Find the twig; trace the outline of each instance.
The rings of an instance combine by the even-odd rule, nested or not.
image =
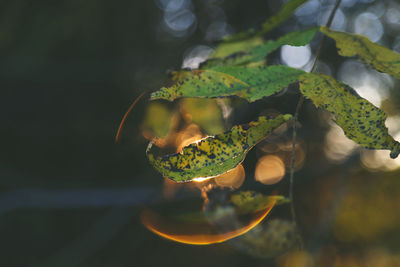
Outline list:
[[[121,121],[116,134],[115,141],[117,143],[119,142],[119,138],[125,122],[129,114],[132,110],[133,108],[139,101],[147,92],[148,91],[145,91],[139,95],[131,105],[127,111],[124,115]]]
[[[295,157],[296,141],[297,137],[296,130],[298,118],[298,115],[304,101],[304,97],[302,93],[297,104],[293,120],[292,148],[291,162],[290,173],[289,186],[289,190],[290,208],[293,222],[298,230],[296,215],[293,200],[294,171],[295,165]],[[315,71],[317,64],[317,62],[320,56],[326,41],[326,36],[324,35],[321,41],[314,60],[312,67],[310,71],[311,73]],[[342,0],[337,0],[333,9],[332,10],[326,25],[327,29],[331,26],[333,20],[336,12]],[[305,248],[304,247],[304,242],[299,232],[297,237],[301,249]]]

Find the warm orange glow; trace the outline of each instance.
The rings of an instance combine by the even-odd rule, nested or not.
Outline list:
[[[127,117],[133,108],[138,102],[145,94],[148,91],[146,91],[144,92],[138,96],[135,100],[131,105],[127,111],[124,115],[119,126],[116,135],[115,140],[116,144],[119,140],[120,134],[122,130],[124,124],[127,118]]]
[[[163,193],[164,198],[168,199],[172,199],[178,191],[183,189],[188,190],[197,190],[196,186],[192,183],[178,183],[168,178],[164,178],[164,182],[162,191]]]
[[[260,223],[267,215],[275,204],[275,200],[266,210],[263,210],[256,213],[247,225],[232,231],[224,233],[219,233],[215,227],[211,224],[206,222],[202,223],[197,223],[176,221],[163,217],[148,209],[144,210],[141,214],[142,223],[151,231],[156,234],[170,240],[186,244],[201,245],[206,245],[220,243],[244,234]]]
[[[239,188],[243,183],[245,179],[245,172],[244,168],[241,163],[239,165],[230,171],[216,177],[215,178],[214,180],[217,185],[221,187],[226,187]]]
[[[175,150],[178,152],[182,151],[182,149],[192,143],[194,143],[200,140],[204,137],[199,127],[195,124],[190,124],[183,130],[177,134],[175,141],[177,149]]]
[[[215,177],[213,176],[209,177],[200,177],[192,179],[191,181],[195,182],[200,183],[207,181]]]
[[[256,166],[255,175],[255,179],[260,182],[264,184],[269,185],[277,183],[284,177],[285,173],[285,166],[281,158],[277,156],[273,155],[268,155],[259,159]]]

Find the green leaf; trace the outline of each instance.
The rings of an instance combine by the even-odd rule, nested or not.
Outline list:
[[[290,202],[288,199],[283,196],[264,196],[263,194],[252,191],[242,191],[231,195],[230,199],[232,203],[236,208],[239,214],[244,214],[258,211],[263,210],[270,206],[272,202],[276,202],[276,204],[282,204]]]
[[[168,134],[170,130],[173,113],[167,106],[161,103],[153,102],[147,106],[146,110],[146,114],[142,124],[143,128],[152,132],[156,137],[160,138],[164,137]]]
[[[303,4],[309,0],[290,0],[284,5],[278,13],[277,15],[270,17],[267,21],[262,24],[262,29],[256,34],[261,35],[262,35],[270,31],[279,25],[291,16],[295,10]]]
[[[265,67],[219,67],[212,70],[207,70],[181,71],[176,74],[178,77],[176,84],[170,87],[164,87],[157,91],[151,94],[151,100],[160,99],[165,99],[171,101],[177,98],[186,97],[215,98],[217,97],[236,96],[243,98],[251,102],[255,101],[264,97],[272,95],[280,91],[285,87],[297,81],[298,77],[304,73],[304,71],[280,65]]]
[[[360,35],[334,31],[330,30],[325,27],[321,27],[320,31],[336,41],[336,45],[339,50],[340,55],[348,57],[357,57],[357,59],[364,62],[379,71],[387,73],[400,80],[400,54],[378,44],[372,42],[366,37]]]
[[[239,247],[254,258],[266,259],[267,258],[274,258],[288,252],[296,243],[298,241],[296,227],[292,221],[281,219],[270,219],[257,225],[252,232],[251,230],[246,234],[238,237],[232,241]],[[295,266],[299,264],[286,264],[286,266]]]
[[[213,135],[224,132],[223,122],[223,118],[221,109],[218,105],[217,100],[213,99],[186,98],[179,102],[181,112],[186,122],[192,122],[200,126],[204,133],[208,135]]]
[[[156,170],[160,172],[163,176],[171,179],[177,182],[185,182],[196,178],[213,177],[224,173],[232,169],[242,162],[250,149],[274,130],[281,125],[291,119],[291,115],[288,114],[284,115],[280,115],[273,119],[268,119],[262,116],[247,125],[239,125],[235,126],[228,132],[203,139],[200,142],[191,144],[183,149],[181,153],[177,153],[161,156],[154,155],[152,151],[154,146],[150,143],[146,153],[149,160]]]
[[[315,106],[320,107],[332,113],[335,117],[335,121],[343,130],[347,137],[366,148],[373,149],[387,149],[391,150],[390,157],[396,158],[400,152],[400,144],[389,135],[385,124],[386,116],[384,112],[366,100],[361,97],[349,86],[336,80],[328,75],[320,74],[305,74],[300,77],[300,89],[304,96],[312,100]]]
[[[223,42],[218,45],[215,50],[211,57],[212,58],[223,58],[232,54],[247,50],[247,49],[258,46],[263,44],[264,40],[260,37],[256,37],[254,38],[240,41],[232,42]]]
[[[240,40],[247,39],[253,36],[260,36],[265,34],[273,29],[279,25],[291,16],[296,9],[308,0],[291,0],[285,3],[281,9],[276,15],[269,18],[262,24],[261,30],[257,32],[253,29],[251,29],[248,31],[229,36],[223,39],[227,42],[231,42]]]
[[[257,45],[248,45],[241,47],[237,45],[236,49],[240,47],[240,51],[231,49],[236,53],[227,54],[230,56],[226,56],[226,51],[224,53],[218,52],[222,50],[217,48],[217,53],[214,54],[211,59],[202,64],[201,67],[203,69],[208,69],[213,68],[217,66],[236,65],[243,65],[259,61],[266,57],[267,55],[283,45],[303,46],[309,43],[313,38],[318,29],[317,27],[309,29],[302,31],[298,31],[292,32],[283,36],[276,40],[270,40],[261,44]],[[221,54],[224,56],[216,56]],[[243,44],[246,42],[242,42]]]

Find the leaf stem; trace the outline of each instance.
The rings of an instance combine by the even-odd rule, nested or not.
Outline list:
[[[290,173],[289,184],[289,191],[290,209],[293,222],[295,225],[296,229],[298,229],[297,224],[297,220],[293,200],[294,175],[295,167],[295,157],[296,143],[297,135],[296,130],[298,119],[298,115],[304,101],[304,96],[301,94],[296,107],[295,113],[293,117],[293,125],[292,144]],[[321,40],[320,45],[317,51],[312,67],[310,71],[312,74],[316,69],[317,63],[319,58],[321,54],[326,41],[326,36],[324,35]],[[326,25],[326,28],[330,28],[334,18],[336,12],[339,6],[340,6],[341,0],[336,0],[335,5],[331,12]],[[297,238],[299,243],[300,249],[304,249],[304,242],[302,238],[300,233],[298,233]]]

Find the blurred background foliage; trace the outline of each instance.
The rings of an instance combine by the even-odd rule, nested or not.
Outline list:
[[[292,86],[279,95],[258,101],[251,105],[239,99],[199,100],[184,99],[174,103],[141,101],[130,115],[118,146],[113,139],[120,119],[135,97],[145,90],[155,90],[164,85],[170,70],[196,66],[212,52],[217,40],[228,34],[257,27],[268,17],[275,14],[285,1],[192,0],[110,1],[45,1],[12,0],[0,2],[0,78],[2,90],[1,135],[3,141],[0,156],[0,226],[1,266],[229,266],[400,266],[400,235],[399,194],[400,159],[391,161],[388,151],[373,151],[361,149],[346,138],[338,127],[328,122],[330,117],[306,102],[300,114],[299,142],[296,147],[295,204],[299,220],[298,224],[306,245],[306,251],[291,250],[276,258],[266,258],[280,253],[271,250],[271,240],[275,240],[279,246],[286,247],[289,212],[287,206],[280,206],[273,209],[265,221],[251,232],[227,243],[202,247],[178,244],[161,238],[146,230],[139,218],[142,205],[157,204],[187,191],[200,195],[203,184],[175,185],[161,177],[148,163],[144,153],[149,139],[158,136],[170,150],[179,150],[185,144],[225,130],[238,123],[245,123],[260,115],[294,112],[298,97],[298,89]],[[383,109],[388,115],[389,132],[399,141],[400,135],[400,104],[399,81],[366,67],[354,60],[338,56],[333,41],[328,41],[316,71],[329,74],[350,85],[362,96]],[[260,191],[286,193],[291,143],[290,126],[267,138],[252,151],[229,183],[225,179],[215,179],[213,186],[237,188],[255,188]],[[333,22],[333,29],[363,34],[375,41],[400,53],[400,3],[396,0],[343,0]],[[331,0],[310,0],[287,21],[266,37],[273,39],[291,31],[325,23],[333,4]],[[309,71],[321,35],[306,47],[285,46],[267,58],[270,64],[285,64]],[[281,238],[271,233],[282,233]]]

